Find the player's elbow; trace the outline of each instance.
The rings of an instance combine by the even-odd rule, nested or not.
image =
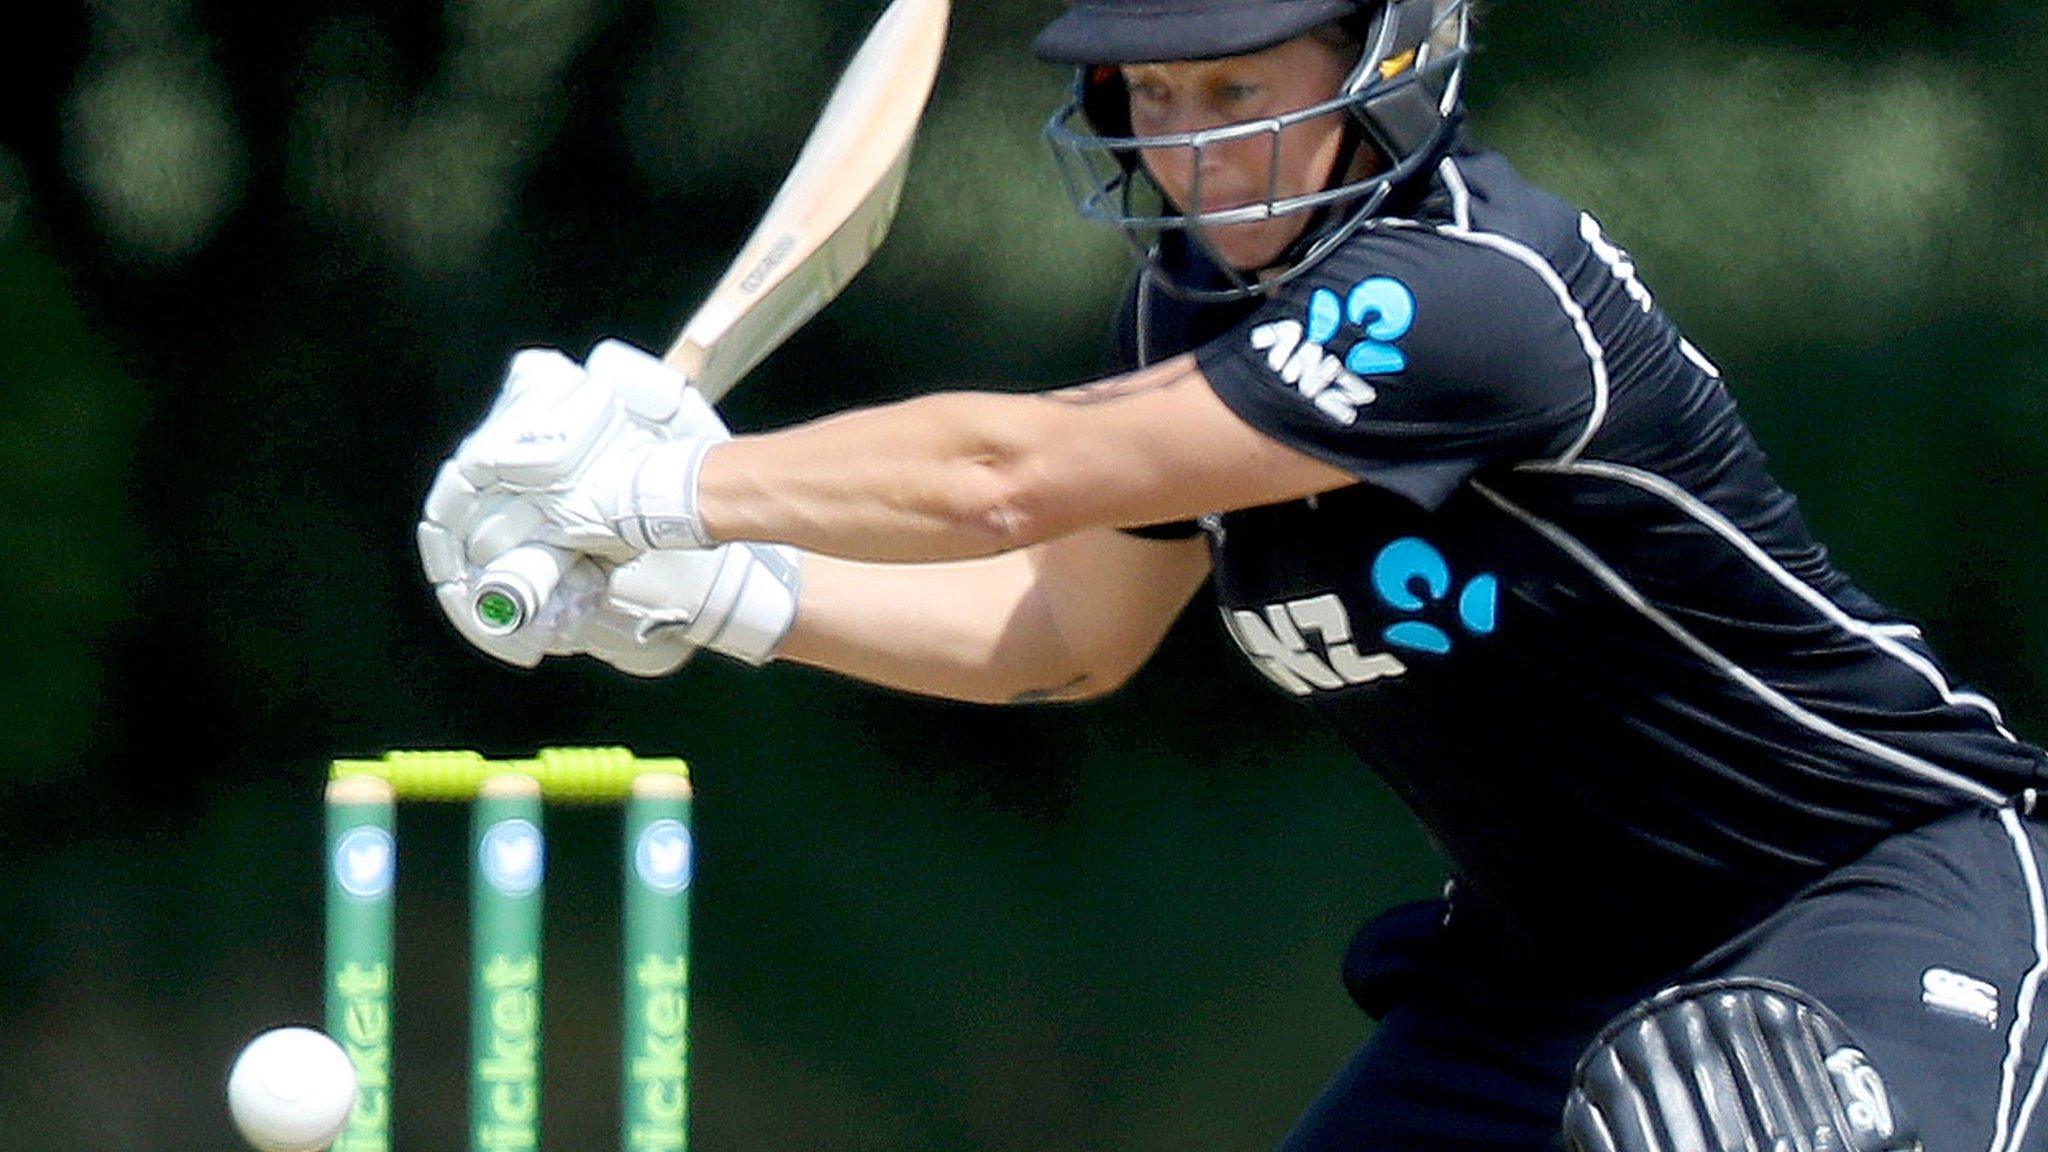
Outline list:
[[[1135,677],[1156,647],[1109,622],[1074,628],[1074,621],[1060,622],[1041,600],[1036,606],[1045,614],[1022,617],[1033,622],[1029,629],[1019,628],[1018,657],[1010,662],[1012,701],[1081,702],[1100,699],[1116,693]]]
[[[1163,637],[1163,630],[1146,626],[1122,627],[1106,624],[1089,632],[1093,639],[1075,654],[1081,667],[1086,670],[1085,695],[1077,698],[1094,699],[1108,696],[1122,689],[1148,664]],[[1128,625],[1134,622],[1128,619],[1122,622]]]
[[[976,551],[991,554],[1013,551],[1051,540],[1057,533],[1053,527],[1056,521],[1045,504],[1042,493],[1012,463],[999,459],[985,458],[968,462],[961,471],[960,483],[953,489],[951,516],[960,532],[977,544]]]
[[[1126,663],[1104,661],[1093,663],[1077,685],[1071,699],[1078,702],[1102,699],[1119,691],[1133,678],[1141,666],[1140,662],[1134,661]]]
[[[945,470],[938,501],[952,528],[980,554],[999,554],[1043,543],[1076,528],[1070,502],[1044,452],[1037,449],[1026,432],[1001,421],[1000,405],[986,404],[987,397],[977,397],[941,414],[955,428],[951,467]]]
[[[982,699],[989,703],[1026,704],[1080,703],[1101,699],[1114,693],[1129,681],[1135,669],[1116,669],[1067,664],[1057,669],[1039,668],[1023,674],[1012,673],[999,690],[991,692]]]

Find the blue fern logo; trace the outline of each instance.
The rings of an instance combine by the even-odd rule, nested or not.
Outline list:
[[[1377,390],[1364,379],[1368,376],[1390,376],[1405,371],[1409,359],[1395,343],[1410,333],[1416,319],[1417,303],[1413,291],[1395,278],[1380,276],[1360,281],[1344,293],[1322,287],[1311,293],[1303,320],[1278,319],[1256,326],[1247,339],[1273,373],[1338,425],[1350,427],[1377,398]],[[1342,355],[1329,345],[1341,338],[1349,343]]]
[[[1492,574],[1479,574],[1457,590],[1450,566],[1439,550],[1420,538],[1406,537],[1388,544],[1373,561],[1371,581],[1381,601],[1397,611],[1419,615],[1439,603],[1454,602],[1456,620],[1469,635],[1490,635],[1496,628],[1499,593],[1499,580]],[[1396,648],[1437,655],[1449,654],[1454,644],[1451,634],[1438,625],[1416,617],[1395,622],[1382,631],[1384,642]]]
[[[1360,281],[1344,297],[1327,288],[1315,290],[1310,299],[1307,335],[1310,343],[1325,347],[1343,331],[1346,323],[1362,331],[1364,336],[1344,356],[1344,366],[1357,376],[1392,375],[1406,370],[1407,356],[1395,343],[1408,334],[1416,319],[1417,303],[1414,294],[1404,283],[1391,277],[1379,276]]]

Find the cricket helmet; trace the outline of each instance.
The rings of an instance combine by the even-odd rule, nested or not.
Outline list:
[[[1076,0],[1035,39],[1034,51],[1041,59],[1078,68],[1072,95],[1044,129],[1070,193],[1083,216],[1119,226],[1166,290],[1194,300],[1229,300],[1258,295],[1303,272],[1378,212],[1394,190],[1434,161],[1452,139],[1461,116],[1463,69],[1470,50],[1470,0]],[[1325,102],[1271,117],[1172,135],[1136,136],[1119,65],[1219,58],[1258,52],[1331,24],[1342,25],[1361,46],[1360,56],[1335,97]],[[1183,212],[1167,199],[1138,160],[1143,152],[1177,148],[1191,150],[1199,174],[1202,150],[1231,141],[1264,138],[1274,141],[1291,125],[1344,114],[1352,149],[1370,148],[1377,156],[1368,176],[1351,176],[1351,163],[1341,160],[1328,187],[1210,212]],[[1272,269],[1238,271],[1216,256],[1204,236],[1210,228],[1295,214],[1311,214],[1303,235]],[[1176,236],[1209,252],[1226,284],[1184,282],[1171,271],[1187,261],[1161,261],[1161,245]]]

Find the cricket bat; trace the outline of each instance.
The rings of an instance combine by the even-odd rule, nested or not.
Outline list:
[[[949,0],[892,0],[848,65],[781,187],[733,262],[685,325],[663,359],[714,403],[842,290],[879,247],[896,214],[916,130],[934,85],[949,22]],[[510,635],[543,607],[572,557],[547,545],[528,545],[509,552],[488,565],[470,601],[477,624],[492,635]]]

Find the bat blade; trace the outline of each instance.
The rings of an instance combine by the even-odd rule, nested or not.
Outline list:
[[[841,291],[879,246],[898,208],[912,141],[937,76],[949,19],[949,0],[895,0],[881,17],[841,77],[785,181],[733,263],[684,328],[664,358],[714,402]]]

